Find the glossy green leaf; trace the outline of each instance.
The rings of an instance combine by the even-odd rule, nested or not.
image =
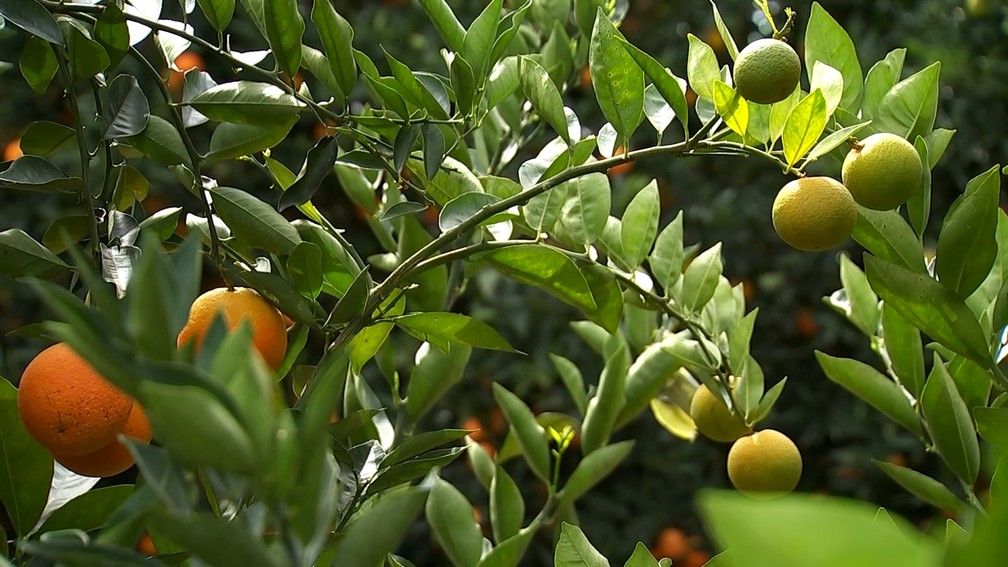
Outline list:
[[[459,22],[448,3],[444,0],[419,0],[420,5],[425,11],[441,37],[445,43],[452,51],[461,52],[463,49],[466,30]]]
[[[989,443],[999,452],[1003,454],[1008,453],[1008,408],[1000,407],[996,408],[974,408],[974,415],[979,433],[987,443]]]
[[[793,494],[770,500],[755,500],[733,491],[706,491],[700,494],[698,504],[703,521],[712,534],[718,549],[726,549],[723,559],[727,565],[743,564],[758,567],[793,564],[799,555],[801,563],[821,567],[839,567],[853,565],[868,567],[888,567],[894,565],[940,565],[942,550],[936,541],[919,532],[912,524],[898,517],[878,519],[878,506],[870,503],[813,494]],[[772,539],[765,536],[768,525],[780,531]]]
[[[621,229],[621,243],[624,256],[630,263],[632,267],[638,266],[647,258],[656,237],[660,213],[660,200],[657,180],[652,180],[648,185],[638,192],[627,206],[622,218]]]
[[[648,548],[643,542],[638,542],[631,556],[624,565],[624,567],[659,567],[659,563]],[[712,565],[711,567],[717,567]]]
[[[473,506],[457,488],[442,479],[436,479],[426,502],[426,517],[439,543],[455,566],[475,566],[481,558],[483,539],[479,524],[474,519]]]
[[[687,138],[689,134],[688,124],[689,120],[689,108],[685,97],[686,87],[686,81],[675,76],[650,55],[629,43],[621,39],[621,45],[631,56],[652,82],[652,84],[672,108],[683,127]]]
[[[943,510],[955,512],[965,509],[965,504],[942,483],[918,471],[883,461],[873,461],[876,465],[891,478],[905,489],[924,501]]]
[[[262,540],[252,535],[238,524],[209,514],[194,514],[188,515],[175,512],[162,511],[148,516],[147,521],[153,530],[182,546],[194,555],[210,564],[222,567],[237,567],[245,565],[261,565],[265,567],[277,565]]]
[[[250,155],[274,147],[284,140],[290,132],[297,120],[296,115],[271,125],[258,125],[222,123],[215,128],[211,136],[208,159],[232,159]]]
[[[329,0],[314,0],[311,16],[313,21],[318,29],[332,74],[336,79],[340,89],[340,94],[345,98],[349,96],[356,82],[357,70],[352,48],[353,36],[353,29],[347,20],[337,13]]]
[[[189,163],[189,155],[178,131],[170,122],[156,115],[151,115],[148,120],[147,127],[138,135],[127,138],[124,141],[148,157],[166,165],[175,165]]]
[[[47,192],[78,193],[82,185],[82,180],[78,177],[71,177],[48,161],[37,156],[25,155],[17,159],[4,171],[0,173],[0,189],[14,189]]]
[[[930,168],[923,168],[919,186],[906,203],[906,215],[915,233],[922,236],[930,218],[932,203],[932,173]],[[914,147],[920,157],[922,164],[929,164],[931,160],[927,143],[923,137],[917,137],[914,141]]]
[[[871,129],[877,132],[891,132],[913,141],[918,135],[926,135],[932,130],[937,114],[940,66],[940,62],[936,62],[895,85],[881,100],[875,115]]]
[[[248,193],[239,189],[228,187],[217,187],[209,190],[212,196],[215,210],[235,234],[252,246],[280,254],[290,254],[301,241],[296,229],[272,207]]]
[[[53,15],[36,0],[1,0],[0,5],[0,16],[29,33],[51,43],[63,45],[63,36]]]
[[[34,36],[27,38],[19,59],[19,68],[28,85],[38,94],[44,94],[59,68],[58,60],[52,46],[44,40]]]
[[[911,406],[909,401],[898,385],[874,368],[857,360],[834,357],[816,350],[816,358],[828,378],[851,392],[899,424],[918,435],[922,432],[920,420]]]
[[[854,44],[847,32],[822,6],[819,2],[813,2],[805,35],[804,52],[805,68],[810,71],[815,68],[815,63],[819,61],[839,71],[843,78],[843,93],[841,107],[853,111],[860,105],[863,75]]]
[[[318,190],[325,178],[331,173],[339,151],[339,145],[335,137],[322,137],[308,153],[302,171],[296,179],[285,191],[281,197],[278,207],[282,211],[292,205],[302,205],[310,200]]]
[[[76,132],[70,127],[50,121],[36,121],[28,125],[20,140],[20,148],[26,154],[38,156],[44,156],[54,151],[65,143],[74,138]]]
[[[555,548],[554,567],[609,567],[610,563],[598,550],[593,547],[579,527],[565,522],[562,525],[560,536]]]
[[[666,295],[680,277],[684,260],[683,237],[683,218],[681,210],[674,219],[659,233],[649,260],[649,265],[654,279],[665,289]]]
[[[826,102],[821,91],[815,90],[793,107],[785,123],[782,138],[785,160],[789,165],[793,165],[815,147],[827,123],[827,111]]]
[[[961,298],[926,275],[913,272],[870,255],[865,255],[865,269],[868,280],[881,299],[893,307],[904,317],[923,332],[952,350],[969,358],[986,368],[990,358],[984,334],[977,320]]]
[[[17,535],[26,536],[36,524],[47,502],[53,470],[53,461],[49,452],[35,441],[26,430],[17,410],[17,390],[6,379],[0,379],[0,499]]]
[[[941,284],[964,298],[972,294],[988,276],[998,254],[996,234],[1000,188],[1000,175],[998,165],[974,178],[967,184],[964,194],[954,201],[943,221],[936,248],[935,261],[935,270]]]
[[[623,140],[629,140],[635,130],[643,119],[644,99],[644,74],[633,58],[623,47],[625,40],[601,8],[598,9],[591,38],[589,56],[589,65],[594,93],[604,116],[613,126]]]
[[[448,389],[462,380],[466,366],[471,355],[471,348],[463,345],[455,345],[447,353],[433,347],[420,347],[427,350],[411,374],[407,391],[406,407],[410,420],[415,423],[435,404]]]
[[[190,103],[195,109],[212,120],[240,124],[269,125],[288,120],[299,113],[303,106],[293,95],[274,85],[248,81],[237,81],[218,85],[194,97]]]
[[[694,313],[702,309],[713,297],[717,287],[719,277],[723,269],[721,254],[721,242],[699,254],[690,263],[682,275],[681,288],[676,298],[689,312]]]
[[[520,282],[540,288],[555,297],[584,311],[594,311],[597,305],[584,276],[570,258],[558,251],[542,245],[529,244],[497,249],[490,253],[480,257],[508,276]]]
[[[873,65],[865,78],[864,95],[861,106],[862,117],[866,119],[873,118],[880,102],[889,91],[900,79],[907,49],[903,48],[891,50],[884,58]]]
[[[892,306],[883,303],[881,315],[882,327],[882,335],[886,352],[893,370],[904,387],[915,397],[919,397],[923,389],[925,381],[924,355],[920,331],[915,327]]]
[[[550,359],[560,375],[561,380],[568,392],[571,396],[579,412],[583,415],[587,404],[584,380],[579,368],[570,360],[562,356],[551,353]]]
[[[494,63],[488,60],[492,53],[492,47],[495,41],[503,4],[502,0],[490,0],[470,26],[464,35],[461,54],[465,61],[470,65],[477,76],[485,76],[488,63]]]
[[[292,282],[301,294],[310,299],[316,299],[321,292],[323,284],[322,267],[322,252],[318,246],[310,242],[301,241],[295,248],[287,260],[286,266]]]
[[[235,0],[197,0],[197,1],[207,20],[216,31],[222,32],[228,27],[233,17],[235,9]]]
[[[518,534],[524,521],[525,509],[524,495],[519,487],[502,466],[498,464],[495,470],[493,479],[490,486],[490,513],[491,525],[495,541],[501,543]]]
[[[568,130],[563,100],[559,91],[544,68],[532,59],[522,55],[518,60],[518,71],[519,81],[525,95],[539,114],[570,147],[572,143]]]
[[[111,61],[103,47],[80,28],[67,24],[65,28],[67,40],[66,46],[68,50],[70,73],[74,82],[88,79],[107,69]]]
[[[269,0],[264,3],[264,14],[267,36],[271,51],[278,64],[279,68],[290,77],[294,76],[301,66],[301,43],[305,28],[304,22],[299,12],[297,0]]]
[[[517,396],[498,383],[493,383],[493,390],[494,397],[510,424],[511,432],[516,438],[521,449],[533,472],[541,479],[548,482],[550,478],[550,457],[548,443],[545,430],[536,420],[535,416],[526,404]]]
[[[870,124],[869,122],[864,122],[839,129],[824,137],[810,150],[806,157],[802,167],[806,164],[810,163],[829,153],[849,140],[859,132]]]
[[[611,206],[611,190],[608,177],[601,173],[591,173],[565,182],[562,189],[567,196],[560,214],[560,219],[570,236],[574,241],[587,247],[598,239],[604,230]]]
[[[496,331],[485,323],[462,314],[446,312],[421,312],[399,316],[392,319],[400,328],[421,340],[446,347],[451,343],[463,344],[479,348],[508,351],[514,351],[513,347]]]
[[[711,4],[715,25],[729,55],[733,61],[738,58],[739,50],[735,41],[727,27],[720,13],[714,0],[711,0]]]
[[[828,299],[830,304],[840,311],[850,321],[867,336],[875,335],[879,318],[878,299],[860,268],[845,254],[840,255],[840,277],[843,287],[842,294],[835,294]]]
[[[980,465],[980,450],[976,432],[968,409],[946,368],[944,363],[936,354],[933,365],[920,399],[922,413],[927,422],[931,437],[940,456],[964,483],[970,486],[976,481]]]
[[[629,440],[602,447],[585,456],[575,469],[559,494],[558,507],[571,505],[613,471],[630,453],[634,445],[634,440]]]
[[[703,41],[692,34],[688,34],[689,50],[687,68],[687,77],[691,88],[700,96],[713,101],[713,83],[721,79],[720,67],[713,49]]]
[[[876,256],[882,259],[920,273],[925,271],[923,252],[922,247],[913,230],[903,217],[897,211],[877,211],[859,207],[857,220],[852,235],[859,244]]]
[[[484,556],[479,563],[477,567],[515,567],[519,565],[525,554],[526,550],[536,531],[536,530],[526,528],[505,541],[501,542]]]
[[[117,485],[103,487],[94,489],[74,498],[53,512],[45,521],[38,532],[43,534],[48,532],[66,529],[77,529],[89,531],[103,527],[113,514],[134,492],[134,485]]]
[[[589,400],[581,430],[581,443],[582,453],[586,456],[607,445],[620,411],[623,407],[626,378],[631,364],[629,352],[627,346],[622,346],[607,358],[598,383],[596,395]]]
[[[68,269],[70,267],[51,251],[20,229],[11,228],[0,233],[0,275],[14,278],[27,276],[50,277]]]
[[[730,129],[740,135],[745,136],[750,119],[748,103],[735,89],[722,81],[716,80],[712,85],[713,100],[718,113]]]

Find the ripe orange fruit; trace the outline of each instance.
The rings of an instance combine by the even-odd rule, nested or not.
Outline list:
[[[80,475],[92,477],[107,477],[120,474],[135,464],[135,459],[128,449],[118,439],[114,439],[96,451],[82,455],[61,455],[54,453],[54,458],[66,468]],[[134,402],[131,412],[121,433],[127,436],[145,443],[151,442],[152,434],[150,424],[140,403]]]
[[[662,530],[658,535],[655,544],[651,549],[653,555],[657,558],[669,558],[677,561],[688,554],[691,550],[691,546],[685,533],[679,528],[668,527]]]
[[[280,365],[286,352],[287,346],[286,326],[280,312],[253,289],[247,288],[236,288],[232,291],[225,288],[216,288],[197,297],[191,307],[188,321],[180,333],[177,343],[180,347],[192,340],[196,340],[196,348],[201,347],[204,339],[217,313],[221,313],[230,331],[234,329],[246,319],[251,325],[253,343],[270,368],[276,370]]]
[[[22,375],[18,392],[18,411],[27,431],[41,444],[52,452],[72,456],[94,452],[111,442],[126,424],[133,405],[133,400],[103,378],[66,343],[57,343],[40,352],[29,364]]]
[[[137,551],[148,557],[156,556],[158,552],[148,532],[144,532],[141,536],[136,545]]]
[[[23,153],[20,147],[20,137],[16,137],[6,144],[3,151],[3,161],[12,161],[17,159],[23,155]]]
[[[202,57],[197,53],[193,51],[185,51],[176,58],[174,63],[178,70],[170,69],[167,84],[172,93],[181,93],[184,83],[184,73],[190,69],[195,68],[201,70],[205,70],[205,63]]]

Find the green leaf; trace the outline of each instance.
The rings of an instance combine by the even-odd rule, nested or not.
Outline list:
[[[107,69],[111,61],[103,47],[75,25],[66,24],[67,44],[71,76],[74,82],[88,79]]]
[[[228,26],[232,20],[235,9],[235,0],[196,0],[211,26],[219,32],[223,32]]]
[[[638,542],[634,550],[634,552],[625,564],[624,567],[659,567],[659,562],[652,554],[648,547],[641,542]]]
[[[633,58],[623,47],[625,40],[601,8],[598,8],[590,43],[589,64],[593,89],[603,114],[616,130],[624,141],[628,141],[643,118],[644,98],[644,74]]]
[[[916,327],[951,350],[969,358],[984,367],[988,366],[990,359],[984,334],[977,320],[961,298],[926,275],[916,273],[866,254],[865,259],[866,274],[869,282],[882,300],[893,307]]]
[[[472,191],[463,193],[445,204],[439,215],[438,224],[443,233],[461,224],[474,216],[484,208],[499,202],[500,198],[488,193],[476,192]],[[506,215],[495,215],[479,224],[484,225],[502,221],[510,217]]]
[[[562,190],[567,196],[560,214],[560,220],[573,240],[586,247],[598,240],[604,230],[611,206],[611,190],[608,177],[602,173],[591,173],[565,182]]]
[[[24,155],[16,160],[4,171],[0,173],[0,189],[15,189],[49,192],[77,193],[82,185],[82,180],[78,177],[71,177],[51,163],[44,159],[36,156]]]
[[[516,567],[520,563],[524,556],[529,543],[537,530],[527,528],[522,530],[517,534],[502,542],[488,552],[479,562],[478,567]]]
[[[846,142],[860,131],[869,125],[871,122],[864,122],[842,128],[833,132],[820,140],[808,153],[802,166],[803,169],[807,164],[812,162],[827,154]]]
[[[350,285],[330,313],[326,323],[333,325],[339,325],[347,323],[362,313],[366,305],[366,301],[372,286],[372,281],[368,272],[365,270],[358,273]]]
[[[859,207],[857,220],[852,235],[857,242],[877,257],[916,272],[925,273],[925,267],[922,247],[913,230],[903,217],[896,211],[877,211]]]
[[[290,132],[297,120],[295,115],[285,120],[268,126],[243,124],[223,123],[218,125],[214,130],[211,136],[208,159],[232,159],[250,155],[273,147],[283,141]]]
[[[24,153],[39,156],[44,156],[54,151],[75,136],[75,131],[70,127],[50,121],[38,121],[30,123],[21,137],[20,146]]]
[[[39,95],[44,94],[53,78],[58,70],[59,66],[55,53],[50,43],[38,37],[32,36],[27,39],[19,59],[19,68],[29,86]]]
[[[435,348],[421,347],[426,349],[410,376],[407,392],[406,407],[411,422],[416,423],[441,397],[449,388],[462,380],[465,368],[471,355],[471,350],[468,346],[455,345],[447,353]]]
[[[13,228],[0,232],[0,275],[14,278],[28,276],[47,278],[69,269],[68,265],[47,248],[33,239],[22,230]]]
[[[941,509],[955,513],[965,509],[966,505],[957,497],[942,483],[924,474],[908,468],[881,461],[872,461],[886,474],[905,489],[924,501],[929,503]]]
[[[446,312],[412,313],[392,318],[396,325],[420,340],[447,347],[449,343],[465,344],[473,347],[514,352],[513,348],[500,334],[487,324],[462,314]]]
[[[103,92],[104,96],[104,107],[102,117],[103,136],[105,140],[134,136],[141,133],[146,128],[150,114],[149,104],[135,77],[127,75],[117,75]]]
[[[448,3],[444,0],[418,0],[421,6],[445,43],[452,51],[459,52],[463,51],[466,30],[459,22]]]
[[[139,225],[141,231],[148,230],[152,231],[159,236],[162,241],[166,240],[174,234],[177,228],[179,219],[182,212],[182,207],[169,207],[158,211],[142,221]]]
[[[503,273],[520,282],[537,287],[565,302],[586,312],[595,311],[597,305],[584,276],[571,259],[563,253],[544,245],[529,244],[498,249],[479,257],[489,263]]]
[[[340,94],[345,98],[349,97],[356,82],[357,70],[352,47],[353,37],[353,29],[347,21],[337,12],[329,0],[314,0],[311,16],[319,32],[330,68],[340,88]]]
[[[856,360],[833,357],[822,352],[815,351],[816,358],[828,378],[854,394],[899,424],[916,434],[922,434],[921,423],[909,401],[898,385],[871,366]]]
[[[813,494],[793,494],[770,500],[755,500],[732,491],[705,491],[700,494],[698,504],[704,523],[713,535],[719,549],[726,549],[724,564],[743,564],[755,567],[794,564],[795,557],[801,556],[801,564],[822,567],[839,567],[853,565],[861,567],[886,567],[894,565],[939,565],[942,551],[936,541],[919,532],[912,524],[898,517],[877,519],[879,507],[870,503]],[[774,526],[775,537],[767,538],[767,526]]]
[[[628,42],[621,40],[621,45],[630,55],[651,81],[653,85],[672,108],[683,127],[687,138],[689,137],[688,123],[689,119],[689,108],[685,97],[686,85],[685,80],[678,78],[651,56]]]
[[[487,65],[494,62],[489,60],[497,31],[502,9],[502,0],[491,0],[473,22],[464,35],[461,54],[464,59],[472,68],[476,76],[482,77],[487,74]]]
[[[584,380],[579,368],[570,360],[562,356],[551,353],[549,356],[554,366],[557,370],[565,387],[572,398],[579,412],[584,413],[587,404]]]
[[[254,536],[239,524],[210,514],[184,514],[167,510],[150,514],[147,520],[152,530],[164,536],[183,547],[194,555],[210,564],[222,567],[235,567],[251,565],[261,565],[265,567],[276,565],[269,551],[260,538]]]
[[[711,5],[716,27],[728,52],[729,55],[733,61],[738,57],[739,51],[735,41],[722,18],[715,2],[711,0]]]
[[[843,94],[841,104],[843,108],[853,111],[859,108],[862,86],[862,72],[853,41],[844,29],[818,2],[813,2],[805,35],[805,48],[804,52],[805,66],[806,70],[814,70],[816,61],[820,61],[839,71],[843,77]]]
[[[213,204],[216,211],[236,236],[246,241],[249,245],[280,254],[290,254],[301,241],[296,228],[269,205],[248,193],[239,189],[228,187],[216,187],[208,190],[213,197]]]
[[[915,233],[922,236],[930,218],[932,202],[932,171],[928,168],[923,168],[918,190],[913,193],[906,204],[906,211],[907,217]],[[928,146],[925,138],[919,137],[914,140],[914,147],[920,157],[922,165],[931,163]]]
[[[134,492],[134,485],[117,485],[94,489],[74,498],[53,512],[45,521],[37,532],[43,534],[49,532],[67,529],[77,529],[85,531],[90,531],[103,527],[113,514]]]
[[[268,43],[280,69],[290,77],[294,76],[301,66],[301,43],[305,28],[304,22],[299,12],[297,0],[270,0],[264,3],[264,14]]]
[[[633,448],[634,440],[629,440],[602,447],[585,456],[575,469],[559,494],[557,505],[560,509],[573,503],[611,473],[629,454]]]
[[[631,267],[637,267],[647,258],[656,237],[660,213],[660,200],[657,180],[652,180],[648,185],[638,192],[627,206],[622,218],[620,237],[624,256],[630,263]]]
[[[321,292],[323,286],[322,265],[322,253],[320,247],[310,242],[301,241],[296,247],[287,260],[286,266],[292,283],[302,295],[309,299],[315,300]]]
[[[498,464],[495,469],[494,476],[490,486],[490,518],[495,541],[502,543],[520,532],[523,523],[525,511],[524,496],[518,486],[502,466]]]
[[[923,348],[920,331],[915,327],[895,309],[887,304],[882,305],[882,335],[885,349],[894,372],[898,377],[901,383],[915,398],[920,396],[925,383],[925,374]]]
[[[681,285],[681,289],[677,295],[677,299],[689,312],[694,313],[700,311],[713,297],[717,287],[719,277],[723,269],[721,254],[721,242],[699,254],[690,263],[683,274]]]
[[[565,115],[563,100],[557,86],[553,83],[545,69],[530,57],[520,56],[518,60],[518,69],[519,81],[524,93],[533,107],[564,141],[571,147],[572,141],[568,131],[566,113]]]
[[[47,502],[53,470],[53,461],[48,451],[36,442],[25,429],[17,408],[17,390],[5,379],[0,378],[0,499],[18,536],[26,536],[36,524]]]
[[[890,132],[911,140],[915,139],[918,135],[923,136],[931,132],[937,115],[940,66],[940,62],[936,62],[900,82],[887,92],[880,102],[871,127],[873,132]]]
[[[422,131],[423,143],[423,155],[425,176],[433,182],[438,179],[438,175],[443,162],[445,161],[445,143],[443,134],[437,126],[429,123]]]
[[[974,414],[979,433],[985,441],[989,443],[999,452],[1003,454],[1008,453],[1008,408],[1000,407],[996,408],[974,408]]]
[[[988,171],[974,178],[967,184],[964,194],[954,201],[943,221],[936,248],[935,270],[941,284],[964,298],[972,294],[988,276],[998,254],[996,234],[1000,186],[999,167],[995,165]]]
[[[607,445],[624,402],[624,394],[626,379],[631,364],[628,346],[621,345],[615,352],[608,356],[599,379],[596,395],[589,400],[581,430],[581,446],[583,455],[587,455]]]
[[[617,428],[631,420],[647,407],[650,402],[659,395],[669,381],[682,366],[682,361],[670,353],[666,347],[672,342],[680,340],[677,335],[668,335],[660,341],[648,345],[633,362],[628,370],[624,388],[624,403],[616,422]]]
[[[352,368],[355,372],[359,373],[365,363],[375,355],[387,339],[394,326],[394,323],[376,323],[363,329],[352,338],[348,347]],[[405,298],[402,297],[392,305],[388,299],[382,305],[383,312],[391,316],[401,315],[405,309]]]
[[[0,5],[0,16],[14,24],[32,35],[54,44],[63,45],[63,36],[53,15],[36,0],[1,0]]]
[[[684,260],[683,237],[683,222],[682,211],[661,231],[656,240],[654,248],[649,259],[649,264],[653,278],[665,289],[666,295],[682,274],[682,265]]]
[[[236,81],[215,86],[193,98],[189,104],[198,111],[212,120],[240,124],[263,125],[274,125],[278,122],[285,121],[298,114],[303,107],[293,95],[274,85],[248,81]]]
[[[735,89],[722,81],[718,80],[713,83],[713,99],[718,113],[723,119],[729,128],[740,135],[745,136],[750,118],[748,104]]]
[[[713,49],[703,41],[692,34],[688,34],[689,50],[687,68],[687,76],[689,84],[698,95],[707,99],[713,101],[713,83],[721,79],[720,67]]]
[[[124,139],[124,141],[148,157],[166,165],[176,165],[189,163],[189,156],[180,134],[176,128],[170,122],[156,115],[151,115],[148,120],[147,126],[141,134]]]
[[[820,136],[824,130],[828,120],[826,102],[821,91],[815,90],[793,107],[785,123],[782,140],[786,162],[790,165],[794,165],[816,145]]]
[[[593,547],[579,527],[563,521],[559,539],[556,545],[554,560],[554,567],[609,567],[610,563],[598,550]]]
[[[840,276],[843,287],[843,295],[835,294],[828,299],[830,303],[867,336],[872,336],[876,333],[879,316],[878,299],[860,268],[845,254],[840,255]]]
[[[617,333],[623,312],[624,300],[621,289],[612,270],[597,263],[579,260],[577,264],[592,294],[596,308],[584,312],[588,319],[597,324],[610,333]]]
[[[510,428],[533,472],[542,480],[548,483],[550,478],[550,457],[548,443],[545,430],[536,420],[535,416],[523,400],[495,381],[493,385],[493,394],[495,399],[510,423]]]
[[[866,119],[873,118],[880,102],[893,86],[899,81],[902,71],[906,53],[906,48],[898,48],[889,52],[884,59],[879,61],[871,67],[865,79],[864,95],[861,106],[862,117]]]
[[[331,173],[339,151],[339,145],[335,137],[322,137],[308,153],[301,173],[296,179],[285,191],[281,197],[278,206],[279,210],[283,210],[292,205],[303,205],[312,199],[326,177]]]
[[[458,489],[443,479],[437,478],[426,502],[426,517],[439,543],[455,566],[475,566],[481,558],[483,539],[479,524],[475,521],[472,505]]]
[[[968,409],[942,360],[935,354],[934,363],[920,399],[922,412],[938,453],[946,463],[966,485],[971,486],[976,482],[980,464],[980,451],[976,432]]]

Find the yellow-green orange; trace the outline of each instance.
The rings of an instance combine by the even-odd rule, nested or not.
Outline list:
[[[780,40],[766,38],[758,40],[746,46],[739,54],[734,66],[733,77],[736,88],[743,98],[750,101],[763,104],[771,104],[783,100],[795,91],[800,79],[801,65],[798,55],[788,44]]]
[[[701,385],[692,396],[690,404],[690,415],[700,433],[714,441],[725,442],[731,442],[747,434],[752,430],[736,415],[705,385]]]
[[[275,370],[279,367],[285,355],[287,347],[286,325],[280,312],[253,289],[245,288],[236,288],[232,290],[217,288],[198,296],[191,307],[188,321],[178,336],[178,345],[181,346],[194,340],[199,349],[218,312],[222,315],[229,330],[235,329],[243,320],[248,321],[251,327],[253,343],[268,365]]]
[[[856,202],[864,207],[877,210],[887,210],[895,208],[906,202],[919,188],[923,172],[923,166],[919,155],[913,145],[900,136],[889,133],[878,133],[870,136],[862,141],[847,154],[842,167],[842,180]]]
[[[26,367],[19,383],[17,402],[19,414],[29,434],[51,452],[67,455],[81,455],[95,451],[111,442],[123,428],[131,412],[133,400],[102,377],[66,343],[57,343],[40,352]]]
[[[729,478],[734,486],[743,493],[756,498],[767,498],[792,491],[797,486],[802,470],[802,458],[797,446],[785,435],[775,430],[766,429],[738,439],[730,449],[727,462],[727,470]]]
[[[806,251],[818,251],[833,248],[843,243],[852,233],[857,217],[857,206],[849,191],[840,182],[828,177],[806,177],[791,181],[780,190],[773,204],[772,217],[774,229],[783,241],[796,249]]]

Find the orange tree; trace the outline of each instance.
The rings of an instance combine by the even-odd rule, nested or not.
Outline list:
[[[690,398],[703,384],[703,418],[737,442],[728,469],[734,483],[760,500],[722,492],[704,493],[697,503],[728,564],[938,564],[978,564],[999,556],[1005,490],[985,491],[1006,439],[1002,330],[1008,322],[1008,218],[997,208],[1001,177],[996,167],[972,179],[946,215],[937,234],[924,234],[931,214],[931,174],[954,132],[936,128],[939,65],[903,77],[904,50],[895,50],[864,73],[848,33],[820,4],[812,4],[796,73],[794,48],[782,43],[796,23],[790,9],[776,22],[766,0],[757,1],[774,36],[741,51],[714,6],[717,38],[744,66],[742,95],[708,43],[689,35],[685,79],[624,39],[618,26],[629,5],[598,0],[491,2],[465,26],[444,0],[418,2],[445,45],[439,70],[413,70],[391,51],[377,62],[354,47],[355,27],[327,0],[203,0],[180,3],[177,21],[159,1],[0,0],[0,16],[26,34],[18,68],[30,89],[65,91],[70,123],[35,122],[23,133],[20,156],[0,171],[1,188],[62,194],[83,204],[87,214],[40,240],[18,228],[0,231],[1,275],[29,282],[57,316],[36,330],[71,347],[95,373],[140,403],[154,436],[126,427],[116,441],[138,465],[137,482],[100,487],[60,466],[20,421],[14,380],[2,384],[0,499],[7,514],[9,563],[49,561],[70,565],[203,563],[213,565],[410,565],[400,540],[421,515],[453,565],[518,565],[535,533],[553,529],[556,565],[608,564],[577,527],[576,502],[635,448],[632,440],[615,441],[621,427],[647,412],[680,438],[696,437]],[[934,538],[865,503],[795,495],[763,500],[795,485],[801,457],[786,435],[760,428],[787,381],[768,383],[750,344],[757,312],[746,312],[743,289],[722,276],[721,246],[686,246],[681,216],[660,228],[658,184],[644,185],[614,214],[607,171],[639,159],[728,155],[762,159],[790,177],[773,212],[776,230],[793,247],[822,250],[852,237],[866,250],[862,262],[840,256],[841,289],[827,300],[869,338],[882,367],[817,353],[826,374],[916,435],[946,463],[960,483],[953,488],[911,469],[882,462],[881,469],[913,494],[951,514],[946,531]],[[423,430],[425,416],[459,385],[476,348],[521,353],[488,324],[457,310],[457,300],[489,270],[545,291],[584,314],[574,329],[606,361],[597,379],[562,357],[552,358],[578,415],[539,414],[508,389],[494,384],[494,396],[510,426],[509,439],[494,456],[459,429]],[[341,206],[358,208],[382,252],[364,258],[313,199],[327,177],[339,181]],[[150,167],[167,170],[198,204],[144,212]],[[472,502],[438,472],[463,455],[488,494],[489,521],[474,519]],[[320,137],[295,172],[270,155],[302,120],[319,124]],[[578,76],[591,81],[605,124],[583,124],[563,97]],[[196,305],[204,257],[239,300]],[[232,72],[212,75],[194,63],[182,77],[158,73],[193,45]],[[261,50],[232,50],[226,31],[237,18],[252,22]],[[870,179],[900,170],[899,202],[871,200]],[[238,160],[270,181],[270,194],[251,194],[227,163]],[[866,149],[877,134],[909,142],[898,164]],[[533,511],[511,474],[525,465],[543,488]],[[837,179],[844,159],[863,162],[854,196]],[[200,38],[186,21],[197,10],[216,33]],[[661,564],[641,544],[626,565]],[[559,463],[574,452],[577,464],[567,476]],[[981,447],[990,445],[990,467],[981,467]],[[514,164],[532,146],[536,157]]]

